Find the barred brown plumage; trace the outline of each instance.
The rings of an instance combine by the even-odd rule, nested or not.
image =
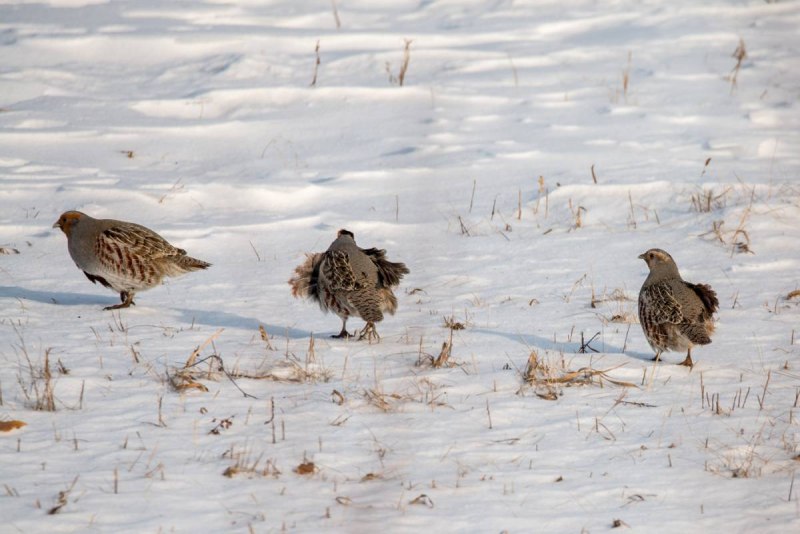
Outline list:
[[[693,284],[683,280],[673,259],[668,253],[660,249],[650,249],[638,257],[647,263],[650,271],[640,291],[638,304],[641,325],[648,342],[656,353],[654,360],[659,360],[662,352],[666,350],[687,351],[687,355],[681,365],[692,366],[691,349],[695,344],[703,345],[711,343],[710,335],[714,332],[713,314],[717,311],[719,303],[715,292],[707,284]]]
[[[297,267],[294,275],[289,281],[293,296],[310,298],[317,301],[323,312],[332,311],[344,320],[339,334],[332,336],[336,338],[351,337],[346,328],[347,319],[351,316],[361,317],[367,324],[359,335],[359,339],[380,339],[374,324],[383,320],[384,312],[394,314],[397,307],[397,300],[392,290],[409,271],[404,263],[397,263],[386,260],[386,250],[372,248],[363,250],[357,246],[352,232],[342,229],[326,252],[308,254],[304,263]]]
[[[159,285],[165,276],[179,276],[188,272],[208,268],[209,263],[187,256],[185,250],[174,247],[158,234],[143,226],[133,223],[109,219],[96,219],[77,211],[69,211],[62,214],[53,226],[62,230],[67,237],[69,253],[76,264],[93,283],[98,283],[120,293],[121,303],[104,309],[117,309],[132,306],[135,293]]]

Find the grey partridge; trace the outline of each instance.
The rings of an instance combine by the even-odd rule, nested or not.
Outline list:
[[[341,332],[331,337],[338,338],[351,337],[346,328],[347,319],[351,316],[360,317],[367,323],[359,335],[359,340],[366,338],[370,343],[373,338],[381,339],[374,325],[383,319],[385,311],[393,315],[397,308],[397,300],[392,290],[409,271],[405,264],[387,261],[385,250],[373,248],[363,249],[357,246],[352,232],[342,229],[326,252],[308,254],[305,262],[295,269],[295,274],[289,281],[294,296],[311,298],[316,301],[324,312],[333,311],[343,320]]]
[[[208,268],[211,264],[185,255],[186,251],[173,246],[155,232],[139,224],[109,219],[97,219],[78,211],[67,211],[54,223],[53,228],[60,228],[67,237],[69,253],[75,263],[94,284],[98,282],[120,294],[121,303],[104,308],[107,310],[125,308],[133,304],[134,293],[158,286],[166,276],[179,276],[191,271]]]
[[[664,350],[687,351],[686,359],[679,365],[693,366],[691,350],[694,345],[703,345],[711,343],[710,335],[714,332],[713,314],[717,311],[719,303],[716,294],[709,285],[688,283],[682,279],[675,261],[668,253],[660,249],[651,249],[639,256],[649,266],[649,274],[640,291],[638,303],[641,326],[650,345],[656,353],[654,360],[658,361]]]

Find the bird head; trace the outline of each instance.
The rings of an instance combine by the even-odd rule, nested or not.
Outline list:
[[[67,211],[62,214],[52,227],[61,229],[67,237],[70,237],[72,230],[76,224],[78,224],[82,218],[86,217],[86,215],[77,211]]]
[[[337,237],[340,237],[344,235],[348,236],[353,239],[354,239],[354,235],[351,231],[344,229],[340,229],[337,234]]]
[[[660,265],[676,266],[672,257],[665,251],[660,249],[655,248],[649,250],[644,253],[639,255],[638,258],[645,261],[651,271]]]

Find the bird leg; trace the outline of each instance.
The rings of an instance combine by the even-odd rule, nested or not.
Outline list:
[[[347,339],[353,337],[355,337],[355,334],[350,334],[346,329],[346,323],[347,319],[346,316],[343,320],[343,324],[340,333],[336,335],[332,335],[331,338],[338,339]]]
[[[650,360],[652,361],[659,362],[660,360],[661,351],[658,351],[655,356]]]
[[[133,301],[134,292],[131,292],[124,291],[120,293],[121,303],[116,305],[105,307],[104,310],[112,310],[126,308],[130,306],[135,304]]]
[[[688,349],[686,358],[680,363],[677,365],[681,365],[686,366],[691,368],[694,365],[691,356],[691,349]]]
[[[376,341],[380,341],[380,337],[373,322],[367,322],[366,325],[359,335],[359,341],[366,338],[370,344],[375,337]]]

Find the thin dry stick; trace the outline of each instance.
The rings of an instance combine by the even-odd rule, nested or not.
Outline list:
[[[408,39],[404,39],[405,45],[404,49],[403,62],[400,69],[398,77],[398,82],[400,86],[404,86],[404,81],[410,60],[410,46],[413,40]]]
[[[519,189],[518,192],[518,220],[521,220],[522,216],[522,196],[521,189]]]
[[[638,226],[637,225],[635,218],[635,214],[634,205],[632,200],[632,196],[630,191],[629,189],[628,194],[630,210],[631,222],[634,229]]]
[[[473,185],[471,197],[470,201],[469,210],[468,212],[471,213],[472,211],[475,193],[476,187],[476,180],[473,180]]]
[[[194,366],[198,356],[203,349],[209,344],[217,338],[224,330],[224,328],[219,328],[214,334],[204,341],[201,345],[196,348],[187,360],[184,367],[190,367]]]
[[[514,87],[518,87],[518,75],[516,67],[510,53],[507,53],[508,59],[512,70],[514,82]]]
[[[629,85],[632,56],[632,52],[629,50],[628,57],[627,65],[623,73],[623,95],[627,103],[627,97]]]
[[[702,177],[705,174],[708,167],[712,159],[711,157],[710,157],[706,159],[704,164],[703,169],[700,176]]]
[[[313,77],[312,82],[311,80],[310,86],[313,87],[316,85],[317,79],[318,69],[321,62],[319,51],[320,49],[320,43],[317,39],[315,50],[316,59],[314,68]]]
[[[591,173],[594,185],[595,184],[597,184],[597,177],[595,171],[595,166],[593,163],[591,166]]]
[[[341,21],[340,20],[336,3],[336,0],[331,0],[333,13],[336,25],[337,30],[340,29],[341,25]]]
[[[249,241],[249,243],[253,251],[257,257],[257,261],[260,262],[262,261],[260,256],[257,250],[253,244],[252,241]]]
[[[737,87],[738,78],[738,74],[744,60],[747,56],[745,44],[742,38],[740,38],[738,46],[732,55],[737,61],[729,76],[729,79],[731,83],[731,88],[730,92],[732,95]]]

